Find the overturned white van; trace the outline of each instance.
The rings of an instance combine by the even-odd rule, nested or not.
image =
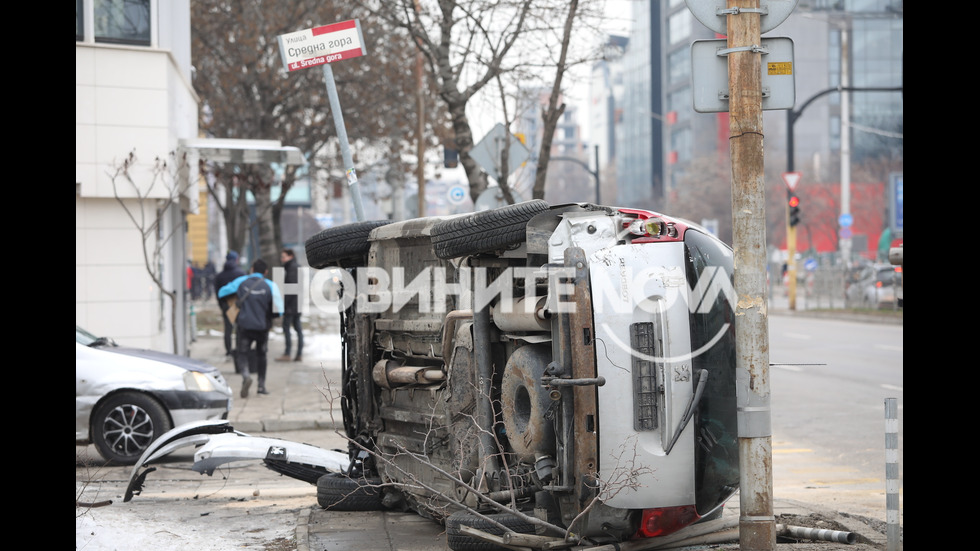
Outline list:
[[[644,210],[581,204],[550,205],[543,201],[532,201],[476,213],[396,222],[360,222],[323,230],[305,243],[311,267],[337,271],[344,351],[342,401],[351,462],[348,472],[324,476],[318,483],[318,501],[322,507],[344,509],[407,508],[446,523],[451,548],[480,548],[483,543],[463,526],[498,535],[509,531],[561,536],[597,543],[670,534],[716,511],[737,489],[739,477],[736,425],[735,343],[731,249],[695,224]]]

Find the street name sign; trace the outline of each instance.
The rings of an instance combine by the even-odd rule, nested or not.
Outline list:
[[[364,41],[359,21],[355,19],[286,34],[278,36],[281,56],[285,67],[289,71],[299,70],[322,65],[331,110],[345,168],[354,208],[358,221],[364,221],[364,212],[351,152],[331,66],[333,62],[365,55]]]
[[[355,19],[277,36],[284,65],[289,72],[365,55],[364,41],[359,21]]]

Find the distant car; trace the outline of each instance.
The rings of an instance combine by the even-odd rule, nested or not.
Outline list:
[[[901,306],[902,295],[900,291],[902,287],[902,274],[901,269],[890,265],[877,265],[866,267],[853,276],[852,280],[845,292],[848,307],[859,308],[876,309],[884,307],[890,307]]]
[[[94,444],[100,454],[109,462],[120,465],[133,465],[154,440],[176,426],[195,421],[226,419],[232,405],[231,390],[218,369],[201,361],[182,356],[149,350],[121,347],[109,338],[96,336],[76,325],[76,445]]]

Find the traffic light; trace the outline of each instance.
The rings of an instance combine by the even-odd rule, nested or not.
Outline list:
[[[789,226],[794,227],[800,223],[800,198],[794,193],[790,192],[788,197],[789,213]]]

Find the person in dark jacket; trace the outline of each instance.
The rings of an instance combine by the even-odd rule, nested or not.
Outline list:
[[[236,304],[239,311],[236,322],[236,349],[235,360],[236,370],[244,377],[240,396],[246,399],[252,382],[251,373],[253,366],[258,378],[258,394],[268,394],[265,384],[266,379],[269,332],[274,318],[279,316],[283,309],[283,301],[277,285],[264,277],[268,271],[268,264],[260,258],[254,261],[249,275],[239,277],[221,288],[218,292],[218,297],[226,297],[234,294],[237,298]]]
[[[284,309],[282,315],[282,325],[285,341],[285,353],[275,361],[289,361],[291,357],[291,331],[295,330],[297,337],[296,357],[292,360],[298,362],[302,360],[303,342],[303,336],[301,318],[301,313],[298,306],[298,295],[288,292],[284,298]],[[298,263],[293,249],[285,248],[281,253],[280,258],[285,271],[284,280],[285,285],[298,283]]]
[[[215,268],[214,263],[209,259],[203,268],[201,276],[202,282],[201,286],[204,300],[209,300],[215,291],[214,286],[214,281],[217,274]]]
[[[229,307],[227,300],[217,295],[218,291],[227,284],[239,277],[246,275],[245,271],[239,266],[239,256],[237,252],[232,250],[227,253],[223,269],[220,273],[216,274],[214,278],[214,289],[221,312],[224,324],[224,343],[226,356],[232,356],[234,350],[232,337],[234,330],[234,326],[227,316],[227,311]]]

